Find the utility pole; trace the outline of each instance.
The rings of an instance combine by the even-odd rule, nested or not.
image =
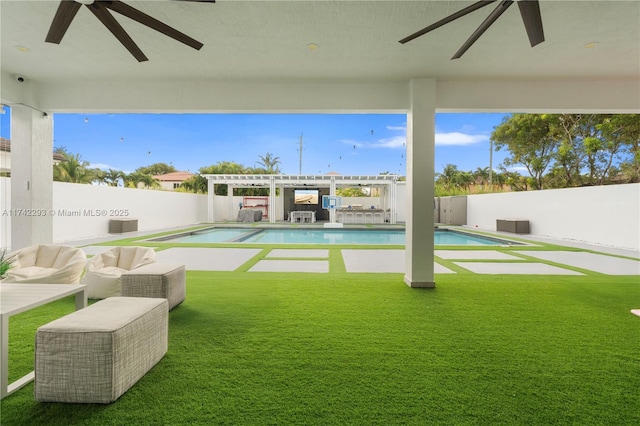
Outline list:
[[[302,175],[302,159],[303,141],[303,133],[301,133],[299,141],[299,175]]]

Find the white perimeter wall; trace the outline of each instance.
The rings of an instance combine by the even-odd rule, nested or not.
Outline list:
[[[121,218],[138,219],[138,231],[151,230],[182,226],[206,222],[207,218],[207,195],[202,195],[162,191],[53,182],[53,209],[55,213],[53,220],[53,242],[73,241],[108,235],[110,215],[115,210],[129,210],[128,215]],[[0,245],[8,248],[10,244],[10,217],[3,214],[10,209],[10,178],[0,178]],[[78,216],[62,216],[62,212],[78,212]],[[107,216],[101,215],[106,210]]]
[[[530,220],[530,233],[534,235],[640,251],[640,184],[619,185],[491,194],[470,195],[467,199],[467,225],[474,228],[496,231],[496,219],[520,218]]]

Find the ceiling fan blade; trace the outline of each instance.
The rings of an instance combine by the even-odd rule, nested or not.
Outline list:
[[[203,47],[202,43],[173,28],[154,18],[120,1],[114,0],[115,1],[105,2],[104,6],[129,18],[172,38],[197,50],[199,50]]]
[[[483,7],[484,7],[498,0],[486,0],[484,1],[479,1],[453,14],[448,16],[437,22],[428,26],[421,30],[399,41],[399,43],[404,44],[431,31],[457,19]]]
[[[451,59],[457,59],[461,57],[479,38],[500,16],[503,13],[513,4],[513,0],[503,0],[481,24],[468,39],[456,53]]]
[[[148,59],[133,40],[105,7],[101,2],[95,2],[89,5],[86,5],[93,13],[111,32],[132,55],[140,62],[148,61]]]
[[[71,23],[81,6],[81,4],[74,1],[66,0],[62,0],[58,8],[51,25],[45,40],[47,42],[59,44],[64,36]]]
[[[545,40],[543,31],[542,20],[540,12],[539,1],[535,0],[520,0],[518,3],[519,8],[527,33],[532,48]]]

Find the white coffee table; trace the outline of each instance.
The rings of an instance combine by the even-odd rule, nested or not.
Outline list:
[[[8,353],[9,331],[9,317],[66,297],[75,294],[75,309],[79,310],[87,306],[86,286],[74,284],[20,284],[0,283],[0,365],[0,399],[16,391],[34,379],[33,371],[12,383],[8,383]]]

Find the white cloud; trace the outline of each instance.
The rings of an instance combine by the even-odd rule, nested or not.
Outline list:
[[[101,163],[90,163],[89,167],[91,168],[95,168],[103,170],[113,169],[116,170],[120,170],[120,168],[112,166],[107,164]]]
[[[449,132],[447,133],[436,133],[435,137],[435,141],[436,145],[442,145],[449,146],[458,145],[463,146],[475,144],[489,141],[489,136],[480,134],[468,134],[460,132]]]
[[[370,146],[373,148],[389,148],[393,149],[398,148],[404,148],[406,144],[406,136],[395,136],[393,137],[380,139],[375,142]]]

